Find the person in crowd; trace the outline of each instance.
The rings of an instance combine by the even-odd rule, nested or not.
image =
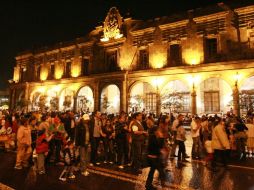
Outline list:
[[[45,129],[41,129],[43,130],[39,130],[37,134],[39,136],[36,139],[36,146],[37,160],[37,169],[39,174],[45,174],[45,159],[48,153],[49,149],[49,147],[48,142],[52,139],[53,135],[53,133],[51,136],[47,137],[46,134]]]
[[[192,120],[191,125],[191,135],[193,140],[192,151],[191,150],[192,158],[195,159],[200,159],[201,157],[201,152],[202,148],[200,136],[201,125],[201,121],[199,117],[197,116]]]
[[[254,120],[252,118],[248,118],[247,121],[246,127],[248,128],[247,133],[247,138],[248,136],[247,143],[247,147],[248,153],[247,153],[250,158],[251,156],[254,157]]]
[[[212,147],[214,151],[214,158],[212,162],[212,167],[216,172],[216,162],[219,161],[220,158],[223,164],[225,168],[226,167],[227,167],[228,158],[229,154],[230,146],[229,142],[225,128],[225,124],[223,120],[220,118],[216,118],[214,125],[216,125],[215,126],[212,133]]]
[[[20,125],[18,129],[17,138],[17,147],[18,147],[17,151],[17,155],[15,169],[21,169],[24,167],[29,167],[29,163],[28,161],[31,155],[32,151],[31,145],[32,141],[31,136],[31,131],[28,124],[28,118],[24,117],[22,117],[20,121]]]
[[[65,166],[63,171],[62,172],[59,177],[59,180],[64,181],[66,181],[68,179],[74,179],[77,177],[73,174],[74,170],[74,165],[76,161],[75,152],[75,148],[74,143],[71,139],[70,141],[70,136],[69,139],[65,140],[64,139],[64,144],[63,157]]]
[[[117,158],[118,166],[121,170],[122,169],[124,168],[124,164],[126,164],[127,160],[127,155],[128,151],[127,146],[127,138],[128,126],[126,122],[126,116],[123,114],[119,116],[119,119],[115,126],[115,138],[117,145]]]
[[[241,119],[239,118],[237,118],[237,123],[235,125],[236,133],[234,134],[236,142],[237,153],[238,157],[241,161],[241,159],[246,159],[246,155],[245,148],[247,140],[248,136],[247,138],[246,130],[248,130],[248,129]]]
[[[176,126],[177,132],[176,137],[177,143],[179,147],[178,154],[178,161],[183,162],[188,162],[188,160],[186,160],[186,150],[184,142],[186,141],[186,134],[185,129],[183,125],[183,121],[179,122],[178,126]]]
[[[63,141],[66,136],[66,134],[63,123],[61,122],[60,118],[56,115],[54,119],[54,121],[53,125],[50,126],[49,130],[49,134],[54,134],[53,142],[53,146],[55,151],[55,164],[57,165],[61,165],[60,158],[60,153],[62,146]]]
[[[141,171],[140,172],[142,161],[142,146],[144,142],[145,137],[147,134],[147,133],[144,129],[142,125],[142,113],[138,112],[134,115],[135,120],[132,124],[131,127],[133,135],[132,137],[133,149],[133,168],[135,172],[140,173]]]
[[[158,170],[159,174],[159,176],[162,186],[165,186],[166,184],[166,174],[165,169],[162,158],[163,150],[163,149],[165,146],[164,136],[160,129],[157,126],[155,127],[150,128],[150,133],[148,142],[147,153],[148,164],[150,168],[149,173],[146,180],[146,184],[145,186],[147,190],[152,190],[157,189],[152,185],[155,170]]]
[[[159,128],[161,131],[164,137],[165,142],[169,137],[169,131],[170,119],[169,115],[162,115],[159,121]]]
[[[80,160],[80,170],[82,175],[87,176],[89,175],[89,172],[87,170],[87,168],[89,160],[90,139],[90,135],[91,137],[89,126],[90,118],[88,114],[84,114],[80,120],[77,126],[76,131],[76,146],[80,147],[79,148]]]
[[[95,111],[90,123],[91,137],[91,165],[100,165],[100,163],[98,159],[98,155],[97,153],[101,138],[101,136],[105,136],[102,132],[102,128],[101,113],[99,111]]]
[[[105,160],[104,163],[108,163],[113,164],[114,155],[113,154],[113,143],[114,133],[114,129],[111,123],[110,119],[107,119],[105,124],[102,129],[102,133],[106,135],[105,136],[103,139],[104,149],[105,156]]]
[[[177,127],[179,124],[179,123],[183,121],[184,117],[182,114],[180,114],[176,117],[178,118],[174,120],[171,128],[171,132],[173,140],[173,144],[171,150],[170,157],[177,157],[176,153],[174,152],[176,152],[177,144],[176,136],[177,134]],[[188,157],[187,154],[186,157]]]

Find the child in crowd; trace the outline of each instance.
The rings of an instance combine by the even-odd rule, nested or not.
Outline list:
[[[59,180],[64,181],[68,180],[67,179],[67,178],[71,179],[75,179],[75,175],[73,174],[74,168],[74,164],[76,159],[75,158],[75,149],[74,142],[70,140],[68,140],[65,144],[63,152],[65,165],[64,169],[60,175]]]

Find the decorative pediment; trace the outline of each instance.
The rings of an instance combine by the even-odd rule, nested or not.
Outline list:
[[[116,7],[112,7],[109,11],[106,18],[104,22],[104,35],[101,41],[105,42],[110,40],[113,39],[118,39],[122,37],[123,35],[122,33],[121,35],[122,18],[118,11]]]

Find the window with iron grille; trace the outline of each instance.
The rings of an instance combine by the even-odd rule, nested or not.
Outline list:
[[[116,71],[118,70],[117,55],[117,51],[109,51],[111,52],[107,52],[107,59],[108,71],[113,72],[111,71]]]
[[[85,75],[85,76],[89,74],[89,60],[90,59],[86,58],[83,60],[82,69],[83,75]]]
[[[147,111],[151,112],[156,113],[156,93],[146,93],[145,105],[146,111]]]
[[[205,54],[206,60],[207,62],[216,61],[214,60],[216,57],[218,52],[217,51],[217,38],[213,38],[209,39],[206,39],[205,42]]]
[[[168,63],[169,61],[168,65],[171,66],[178,66],[182,64],[181,48],[180,44],[173,44],[169,46],[168,55]]]
[[[66,61],[65,75],[65,77],[70,77],[71,75],[71,63],[69,60],[67,63]]]
[[[149,54],[147,49],[143,49],[145,50],[140,50],[139,53],[139,67],[137,68],[142,69],[148,69],[149,67]]]
[[[50,66],[50,79],[54,79],[55,67],[54,63],[53,65],[52,63]]]
[[[211,112],[209,113],[218,112],[220,111],[220,106],[219,91],[211,91],[209,92],[204,92],[204,102],[205,112]]]

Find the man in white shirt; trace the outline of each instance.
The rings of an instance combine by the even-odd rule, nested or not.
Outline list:
[[[193,141],[192,152],[191,152],[193,160],[194,159],[199,159],[201,158],[200,153],[201,155],[201,144],[200,133],[201,125],[201,121],[199,117],[196,117],[192,120],[191,125],[191,134]]]

